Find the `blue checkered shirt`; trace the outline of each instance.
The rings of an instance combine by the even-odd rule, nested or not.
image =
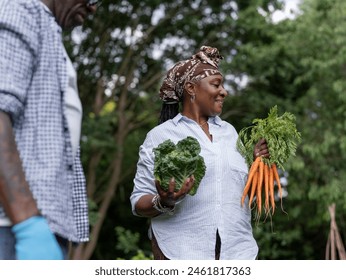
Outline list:
[[[64,96],[67,86],[67,69],[61,29],[50,12],[41,1],[33,0],[0,0],[0,110],[8,113],[12,121],[17,145],[27,180],[41,212],[47,219],[53,232],[73,242],[80,242],[87,241],[89,237],[89,230],[87,200],[84,175],[78,151],[77,156],[73,158],[69,131],[63,104]],[[0,208],[0,216],[4,217],[4,211]]]

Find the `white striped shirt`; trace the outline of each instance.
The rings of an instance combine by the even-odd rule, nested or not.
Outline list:
[[[217,117],[212,117],[208,120],[212,141],[207,136],[198,124],[194,121],[179,114],[173,119],[167,121],[151,130],[140,148],[136,175],[134,181],[134,189],[131,195],[132,212],[136,216],[135,205],[141,196],[156,193],[153,174],[154,162],[154,155],[152,150],[165,140],[170,139],[175,143],[188,136],[196,137],[201,146],[201,155],[204,159],[206,166],[206,173],[195,196],[187,195],[183,201],[176,205],[175,215],[161,215],[151,219],[151,226],[160,248],[166,257],[170,259],[215,259],[215,249],[216,233],[217,229],[221,238],[221,250],[220,259],[255,259],[258,252],[258,246],[253,236],[251,222],[251,213],[248,207],[241,207],[240,202],[247,175],[248,169],[244,159],[236,149],[237,133],[233,126]]]

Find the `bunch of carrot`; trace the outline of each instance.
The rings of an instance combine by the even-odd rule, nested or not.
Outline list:
[[[243,207],[246,197],[249,196],[249,206],[251,209],[251,205],[256,198],[257,212],[258,217],[260,217],[262,212],[262,203],[264,197],[264,209],[266,214],[270,214],[270,208],[273,215],[275,210],[274,190],[275,182],[278,188],[279,196],[282,201],[282,190],[279,176],[277,168],[275,163],[269,165],[263,161],[262,157],[257,157],[251,166],[241,200],[241,204]]]
[[[260,219],[262,212],[263,208],[266,216],[273,215],[275,210],[274,188],[277,186],[278,195],[281,201],[281,206],[282,210],[282,189],[278,169],[284,170],[283,164],[292,156],[295,155],[298,142],[302,139],[296,128],[294,114],[287,112],[278,117],[277,106],[274,106],[270,111],[267,118],[253,120],[253,125],[242,129],[239,133],[237,144],[238,151],[243,155],[250,169],[241,200],[241,205],[243,206],[247,197],[249,197],[248,205],[251,209],[252,204],[256,205],[255,209],[257,213],[256,220]],[[254,146],[262,137],[266,140],[270,156],[269,158],[261,157],[257,157],[254,161],[253,156]]]

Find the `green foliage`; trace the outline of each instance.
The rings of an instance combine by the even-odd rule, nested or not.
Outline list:
[[[253,159],[253,148],[258,141],[263,138],[266,139],[270,155],[270,158],[264,158],[263,160],[269,165],[275,163],[279,168],[284,169],[283,165],[290,157],[295,155],[298,143],[301,141],[301,134],[296,130],[295,117],[292,113],[286,112],[279,117],[278,114],[277,106],[275,106],[269,110],[267,118],[263,119],[257,118],[253,120],[253,126],[243,128],[239,133],[239,137],[237,141],[237,147],[240,152],[246,159],[249,166],[251,166]]]
[[[206,168],[203,157],[199,155],[201,150],[199,142],[195,138],[188,136],[177,143],[176,145],[169,139],[158,145],[153,151],[155,155],[154,164],[154,175],[156,180],[158,180],[164,190],[168,190],[170,179],[175,178],[175,191],[178,191],[183,185],[186,179],[194,175],[195,179],[195,183],[189,193],[191,195],[195,195],[200,183],[204,176],[206,171]]]
[[[139,247],[140,234],[137,232],[133,233],[131,230],[125,229],[125,228],[121,226],[116,226],[115,231],[117,236],[118,242],[115,249],[123,251],[127,257],[126,259],[137,260],[148,260],[152,259],[151,253],[150,255],[146,255]],[[124,259],[122,258],[116,258],[119,259]]]
[[[330,219],[327,206],[336,201],[337,209],[337,222],[342,231],[343,240],[346,238],[345,217],[346,204],[345,191],[346,155],[344,151],[346,130],[345,122],[346,112],[345,92],[346,38],[345,34],[346,26],[344,19],[346,2],[341,0],[302,0],[302,14],[294,20],[287,20],[265,27],[265,23],[259,26],[260,20],[249,20],[248,11],[241,13],[238,23],[240,31],[244,27],[247,41],[240,45],[232,63],[232,70],[241,77],[247,75],[248,83],[242,88],[235,88],[238,96],[233,97],[244,113],[244,117],[237,127],[244,127],[251,117],[262,114],[275,104],[284,110],[294,113],[298,129],[301,133],[302,142],[297,149],[296,156],[285,164],[285,178],[288,182],[286,187],[288,194],[284,200],[285,208],[291,219],[277,217],[273,222],[276,234],[256,231],[256,237],[260,245],[262,258],[287,259],[323,259]],[[290,233],[297,238],[288,242]],[[256,29],[261,28],[262,33],[253,34]],[[273,256],[270,252],[275,250],[278,255]],[[293,234],[296,230],[300,234]]]
[[[96,208],[98,208],[96,203],[90,199],[88,199],[88,206],[89,218],[89,222],[91,226],[95,224],[99,217],[99,215],[97,211],[98,209]]]
[[[118,242],[115,249],[119,249],[125,252],[126,254],[137,250],[137,245],[140,236],[139,233],[133,233],[129,230],[127,230],[120,226],[117,226],[115,229],[117,237],[118,237]]]
[[[148,256],[142,251],[144,250],[139,250],[141,249],[137,250],[137,254],[132,257],[131,256],[131,260],[153,260],[153,256],[152,255]]]

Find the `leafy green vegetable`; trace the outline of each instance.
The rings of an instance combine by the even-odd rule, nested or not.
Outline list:
[[[195,195],[201,181],[205,174],[206,168],[203,157],[199,155],[201,150],[199,142],[194,138],[189,136],[184,139],[180,140],[176,145],[169,139],[163,142],[153,149],[155,157],[154,160],[154,173],[155,179],[159,181],[162,188],[167,191],[171,178],[174,177],[176,182],[175,191],[177,191],[182,187],[185,180],[194,174],[195,180],[194,185],[188,194]]]
[[[263,160],[270,165],[274,162],[279,168],[284,169],[283,164],[287,161],[289,157],[295,155],[298,143],[301,141],[301,134],[296,130],[295,117],[292,113],[286,112],[282,115],[278,117],[277,106],[274,106],[270,111],[267,118],[263,119],[254,119],[251,126],[243,128],[239,133],[239,137],[237,143],[237,149],[245,158],[248,165],[251,166],[253,159],[253,153],[255,144],[262,138],[266,139],[270,155],[270,159],[264,158]]]

